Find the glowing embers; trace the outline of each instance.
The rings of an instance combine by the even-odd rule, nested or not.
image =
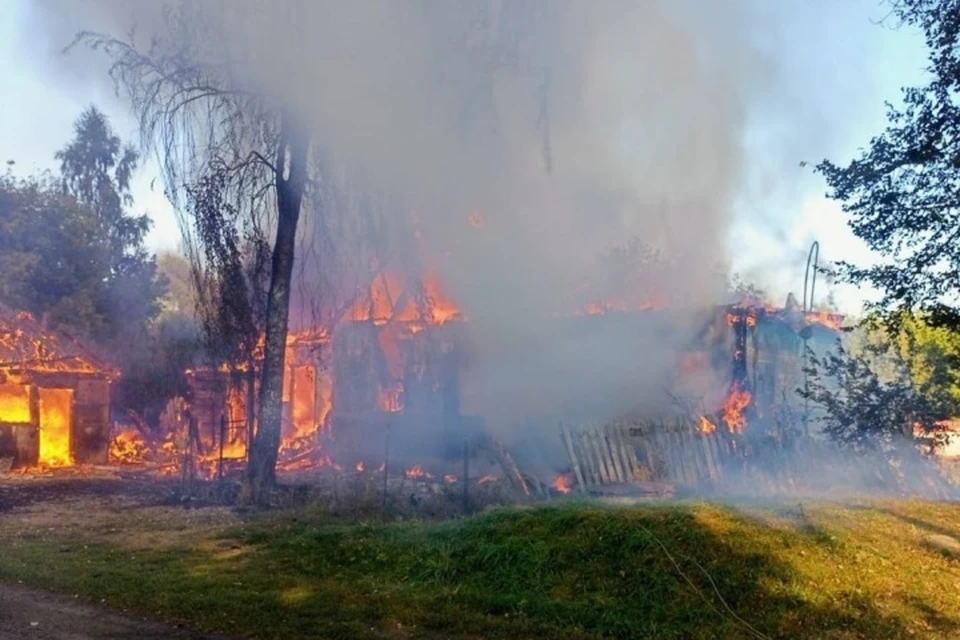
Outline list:
[[[111,462],[123,464],[135,464],[144,460],[150,452],[150,445],[140,432],[136,428],[130,427],[121,430],[115,434],[111,441],[109,451],[109,458]]]
[[[378,391],[378,398],[377,402],[379,410],[390,413],[399,413],[403,408],[403,386],[401,382],[394,382],[383,386]]]
[[[432,475],[425,471],[420,464],[416,464],[405,470],[404,475],[407,479],[429,479],[433,477]]]
[[[52,466],[68,466],[74,464],[71,452],[71,431],[73,400],[73,389],[48,389],[40,388],[39,393],[39,461],[41,465]]]

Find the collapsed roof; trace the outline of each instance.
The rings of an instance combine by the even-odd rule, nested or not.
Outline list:
[[[11,374],[26,372],[49,372],[94,375],[112,378],[119,376],[119,372],[78,341],[65,333],[48,330],[28,312],[13,310],[0,304],[0,376],[5,377]]]

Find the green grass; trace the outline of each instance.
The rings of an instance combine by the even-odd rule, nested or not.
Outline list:
[[[957,637],[960,633],[960,564],[924,547],[922,537],[930,532],[960,536],[960,515],[955,506],[913,502],[887,502],[852,506],[829,505],[738,508],[683,503],[653,507],[603,507],[572,503],[562,506],[498,510],[461,521],[441,523],[411,522],[377,525],[339,521],[320,513],[284,513],[253,517],[224,529],[173,519],[140,525],[132,514],[119,530],[115,524],[62,529],[0,527],[0,579],[64,591],[211,631],[260,638],[750,638],[753,629],[770,638],[846,638]]]

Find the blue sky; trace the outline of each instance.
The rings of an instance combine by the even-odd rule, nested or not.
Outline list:
[[[801,296],[806,252],[814,238],[821,242],[821,257],[864,261],[872,259],[869,252],[849,231],[837,204],[823,198],[824,183],[798,164],[803,160],[815,162],[826,156],[843,161],[884,127],[884,101],[898,101],[900,87],[921,82],[926,53],[919,35],[905,30],[894,30],[875,23],[886,12],[881,0],[769,0],[786,27],[779,33],[766,35],[779,60],[773,103],[762,106],[762,116],[752,122],[744,142],[749,152],[746,182],[730,237],[717,240],[729,244],[735,270],[771,289],[778,298],[791,291]],[[131,141],[137,139],[134,123],[122,105],[98,83],[68,82],[48,70],[49,53],[67,43],[43,42],[44,35],[31,27],[31,0],[4,0],[0,20],[0,162],[13,159],[18,175],[54,167],[53,154],[70,138],[73,121],[84,107],[94,102],[109,114],[120,134]],[[155,249],[175,249],[179,234],[172,209],[162,194],[155,165],[148,163],[133,184],[137,207],[148,211],[155,221],[148,243]],[[834,292],[837,303],[847,312],[857,311],[866,293],[839,286]]]

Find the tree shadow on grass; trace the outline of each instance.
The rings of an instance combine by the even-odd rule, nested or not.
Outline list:
[[[889,516],[916,527],[932,534],[945,535],[960,540],[960,532],[956,529],[936,523],[932,522],[910,515],[892,507],[873,505],[857,505],[849,507],[853,510],[877,513]]]
[[[23,558],[38,582],[98,598],[208,630],[255,638],[572,638],[907,638],[920,618],[934,629],[954,630],[955,622],[918,602],[911,605],[919,618],[907,620],[880,610],[868,596],[842,592],[816,601],[801,595],[798,570],[775,553],[785,534],[725,515],[719,525],[686,508],[598,508],[587,504],[519,510],[506,509],[451,523],[372,526],[303,521],[254,523],[221,538],[250,548],[239,558],[219,557],[216,547],[140,552],[133,566],[108,547],[90,549],[79,574],[39,547],[35,558]]]
[[[583,507],[498,512],[395,541],[393,549],[377,540],[377,528],[344,540],[317,532],[314,551],[295,561],[298,579],[322,581],[324,595],[281,604],[287,624],[323,617],[324,633],[333,636],[357,632],[357,620],[344,616],[345,611],[361,612],[356,602],[371,598],[365,616],[381,612],[381,617],[362,621],[384,631],[396,624],[447,637],[519,638],[523,637],[588,638],[596,637],[709,638],[781,637],[786,638],[870,637],[897,638],[910,636],[906,621],[878,610],[866,597],[843,594],[832,604],[816,603],[797,595],[795,568],[775,558],[772,548],[756,541],[733,540],[704,525],[690,512],[678,509],[636,510]],[[283,564],[292,546],[279,540],[260,549],[271,564]],[[376,560],[386,552],[390,564]],[[336,584],[352,586],[338,590]]]

